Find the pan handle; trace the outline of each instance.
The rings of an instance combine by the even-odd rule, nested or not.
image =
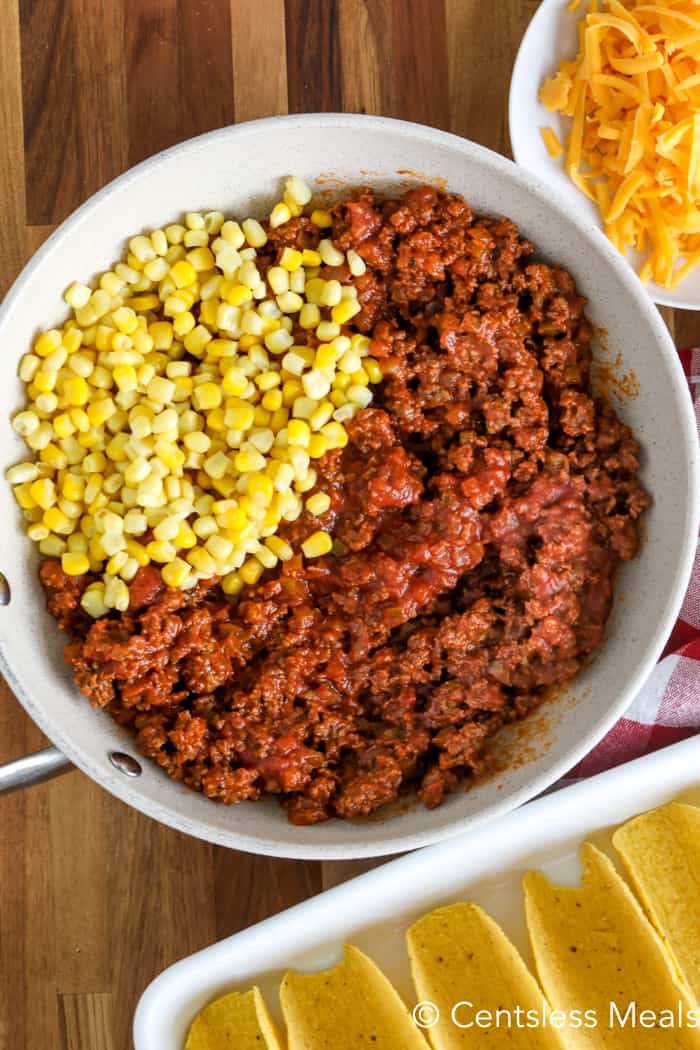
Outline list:
[[[49,747],[18,759],[0,765],[0,795],[32,786],[40,783],[74,768],[71,762],[56,747]]]

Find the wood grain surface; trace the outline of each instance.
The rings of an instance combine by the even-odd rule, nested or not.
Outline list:
[[[405,118],[445,128],[507,154],[506,101],[511,65],[537,0],[193,0],[4,0],[0,4],[0,295],[51,230],[94,191],[129,166],[182,139],[225,124],[290,111],[359,111]],[[357,873],[370,864],[317,864],[252,857],[212,847],[162,827],[132,811],[76,772],[48,784],[0,800],[0,1050],[125,1050],[132,1045],[130,1030],[135,1001],[151,978],[171,962]],[[5,687],[0,705],[0,761],[42,747],[43,738]],[[664,312],[677,342],[688,343],[700,337],[698,315]]]

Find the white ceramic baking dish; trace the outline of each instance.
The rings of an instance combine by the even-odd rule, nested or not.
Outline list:
[[[531,966],[532,962],[524,915],[522,875],[535,867],[559,883],[576,884],[581,873],[577,854],[583,841],[590,838],[614,857],[609,842],[609,829],[645,810],[675,799],[696,805],[700,803],[700,737],[695,737],[544,797],[480,829],[390,863],[347,882],[173,964],[149,985],[138,1004],[134,1024],[135,1050],[180,1050],[193,1017],[206,1003],[228,991],[259,984],[270,1008],[281,1022],[278,991],[281,976],[290,966],[308,972],[330,967],[340,960],[344,943],[353,943],[371,955],[395,984],[411,1010],[416,998],[410,977],[404,935],[410,923],[433,908],[460,900],[475,900],[499,921]]]

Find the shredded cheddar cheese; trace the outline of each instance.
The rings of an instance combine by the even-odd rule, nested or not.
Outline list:
[[[553,129],[548,127],[544,127],[540,129],[546,149],[553,158],[557,158],[564,154],[564,148]]]
[[[552,128],[540,128],[545,146],[552,157],[564,156],[565,171],[578,188],[598,205],[609,240],[624,254],[629,246],[646,255],[640,270],[641,277],[672,289],[700,263],[700,4],[695,0],[668,0],[662,3],[647,3],[639,0],[590,0],[588,11],[579,24],[579,51],[576,59],[562,62],[557,73],[542,84],[539,98],[548,110],[560,112],[572,120],[565,151]]]

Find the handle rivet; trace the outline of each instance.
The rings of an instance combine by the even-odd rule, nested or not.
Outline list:
[[[136,777],[140,776],[142,772],[142,768],[139,762],[133,757],[126,753],[112,750],[109,754],[110,763],[123,774],[130,777]]]

